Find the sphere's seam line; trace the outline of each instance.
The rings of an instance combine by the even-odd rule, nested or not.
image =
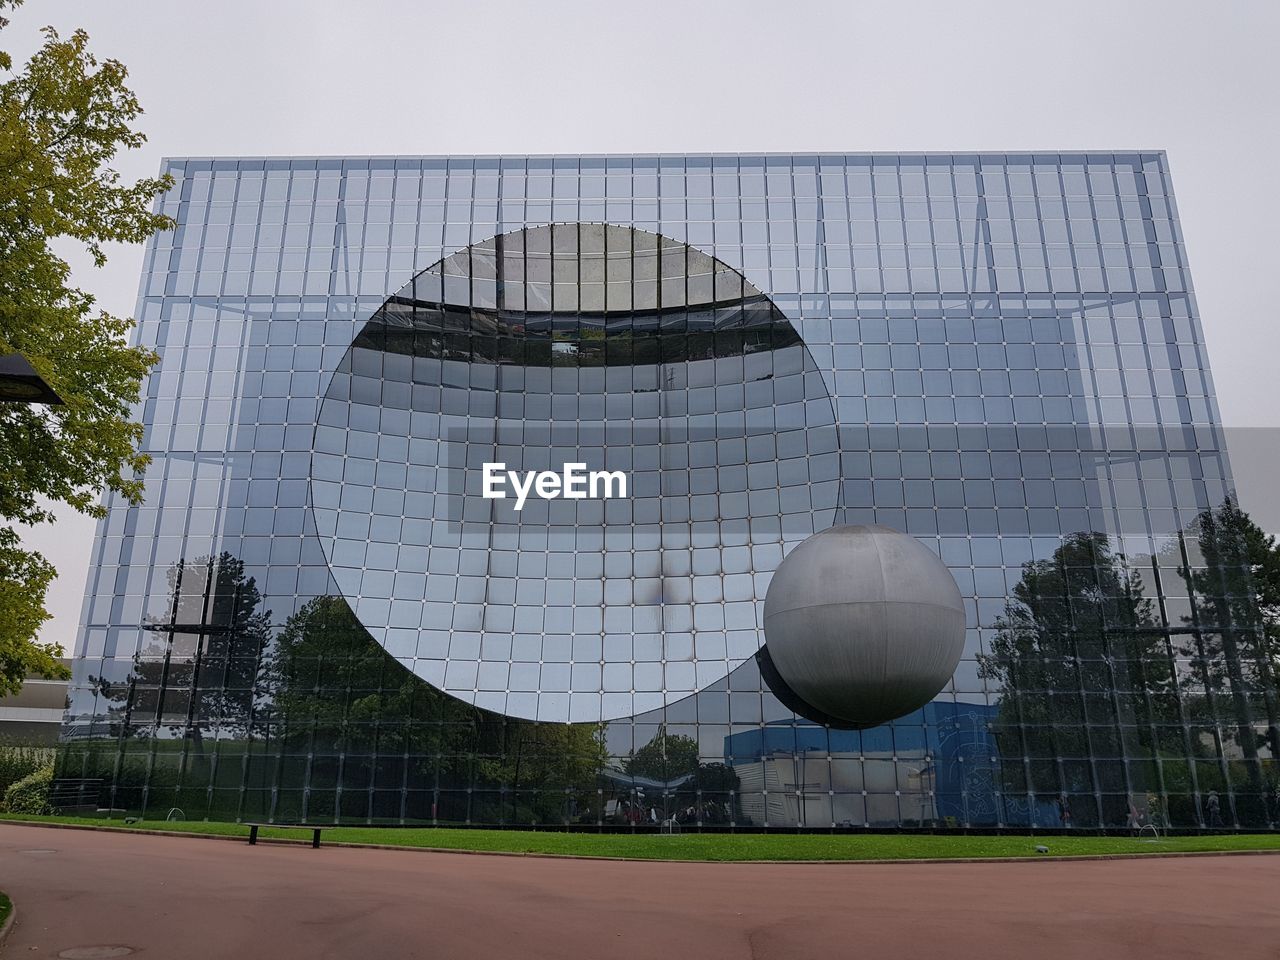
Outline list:
[[[905,605],[912,607],[922,607],[937,608],[963,614],[963,609],[943,603],[932,601],[907,599],[903,600],[875,599],[873,600],[847,600],[805,604],[804,606],[789,607],[773,612],[766,612],[765,620],[783,613],[833,606],[848,606],[867,605],[880,603]]]

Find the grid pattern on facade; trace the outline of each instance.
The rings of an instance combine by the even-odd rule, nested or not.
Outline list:
[[[1202,595],[1218,571],[1197,520],[1231,492],[1211,382],[1164,160],[1160,154],[172,160],[177,185],[161,202],[180,227],[150,243],[140,291],[138,339],[163,354],[140,410],[153,459],[140,509],[113,502],[95,543],[68,721],[67,764],[110,782],[114,807],[178,797],[217,816],[260,815],[487,822],[626,822],[679,808],[706,825],[1118,824],[1132,805],[1179,824],[1266,825],[1276,778],[1273,704],[1235,624]],[[346,608],[307,510],[317,423],[333,372],[388,297],[433,263],[497,236],[549,223],[609,223],[661,236],[738,271],[796,330],[833,409],[839,480],[837,522],[884,524],[917,536],[947,562],[967,599],[968,645],[951,687],[923,712],[870,732],[829,731],[796,717],[763,684],[749,650],[710,657],[733,672],[686,685],[701,692],[596,724],[537,724],[461,708],[387,658]],[[1069,628],[1056,628],[1050,599],[1069,611]]]

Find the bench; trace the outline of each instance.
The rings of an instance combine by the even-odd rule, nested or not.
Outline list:
[[[264,827],[279,829],[308,830],[312,831],[312,847],[318,849],[320,845],[320,835],[322,830],[331,829],[333,825],[321,826],[310,824],[295,824],[248,822],[244,824],[250,827],[248,841],[249,845],[256,845],[259,828]]]

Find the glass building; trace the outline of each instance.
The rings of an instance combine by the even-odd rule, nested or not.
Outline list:
[[[176,183],[159,205],[179,226],[150,241],[141,282],[136,341],[160,353],[139,412],[151,458],[140,507],[111,498],[95,542],[58,769],[112,809],[216,819],[651,829],[670,818],[686,829],[1101,827],[1280,828],[1280,720],[1274,669],[1247,585],[1228,464],[1165,159],[1161,153],[174,159],[164,165]],[[762,608],[772,573],[797,543],[838,524],[878,524],[913,536],[939,556],[959,584],[966,612],[964,656],[949,683],[923,709],[870,729],[848,729],[791,696],[766,655]],[[487,497],[485,463],[522,475],[570,464],[628,480],[626,496]]]

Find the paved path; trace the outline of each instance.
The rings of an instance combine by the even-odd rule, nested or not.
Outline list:
[[[624,863],[282,846],[0,825],[0,886],[17,902],[19,917],[0,958],[95,957],[81,948],[123,946],[148,959],[385,960],[475,958],[543,958],[825,960],[853,957],[934,960],[1154,958],[1280,958],[1280,855],[1067,863],[849,865]]]

